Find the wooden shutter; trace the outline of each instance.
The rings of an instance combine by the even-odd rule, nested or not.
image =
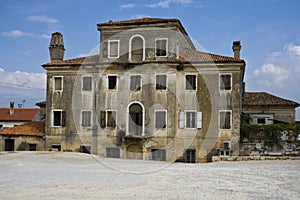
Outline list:
[[[100,111],[100,126],[101,128],[105,128],[106,126],[106,111]]]
[[[179,128],[184,128],[184,112],[180,112],[179,115]]]
[[[200,128],[198,129],[202,128],[202,112],[197,112],[197,128]]]
[[[66,126],[66,111],[62,111],[61,114],[61,119],[62,117],[61,122],[61,126],[64,127]]]

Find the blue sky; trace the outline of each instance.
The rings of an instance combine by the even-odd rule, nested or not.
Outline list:
[[[96,28],[96,24],[100,22],[130,19],[148,16],[148,17],[179,18],[186,29],[190,37],[202,46],[206,51],[217,54],[233,56],[231,45],[233,40],[241,40],[242,46],[241,57],[246,60],[247,65],[246,76],[246,85],[247,91],[265,91],[300,103],[300,93],[298,87],[300,80],[300,23],[299,19],[300,1],[284,0],[228,0],[220,1],[208,0],[204,1],[188,0],[157,0],[149,1],[137,0],[115,1],[83,0],[58,0],[46,1],[40,0],[16,1],[0,1],[0,107],[8,107],[11,100],[21,104],[24,99],[26,107],[32,107],[36,102],[45,100],[45,72],[40,65],[49,61],[48,47],[51,33],[55,31],[61,31],[64,37],[66,51],[65,58],[72,58],[88,54],[99,42],[99,33]],[[298,108],[297,119],[300,120],[300,112]]]

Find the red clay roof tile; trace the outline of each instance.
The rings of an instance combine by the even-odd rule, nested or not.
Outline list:
[[[0,108],[0,121],[32,121],[39,112],[41,110],[38,108],[14,108],[14,114],[12,115],[10,115],[10,108]]]
[[[274,105],[277,106],[293,106],[297,107],[300,106],[300,104],[290,100],[285,99],[269,94],[265,92],[245,92],[243,96],[243,100],[242,102],[243,106],[257,106],[255,105],[270,106]]]
[[[39,122],[35,121],[37,122],[30,122],[20,125],[12,127],[6,128],[4,128],[1,132],[0,130],[0,135],[4,135],[23,136],[36,136],[41,137],[45,135],[45,122]]]

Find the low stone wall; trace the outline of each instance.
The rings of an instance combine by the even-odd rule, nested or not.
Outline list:
[[[227,161],[245,161],[262,160],[300,160],[300,157],[286,156],[235,156],[225,157],[213,156],[212,158],[212,162]]]

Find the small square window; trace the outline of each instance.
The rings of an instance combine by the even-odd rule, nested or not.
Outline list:
[[[120,158],[120,149],[116,147],[107,147],[106,150],[106,157],[111,158]]]
[[[108,44],[109,50],[108,54],[109,52],[109,58],[118,58],[119,56],[119,41],[116,41],[112,40],[114,41],[109,41]]]
[[[54,77],[54,91],[62,91],[63,89],[63,77]]]
[[[165,111],[155,111],[155,127],[158,128],[166,128],[166,118],[167,112]]]
[[[156,52],[156,56],[160,56],[163,57],[167,56],[167,39],[157,39],[155,44]]]
[[[264,118],[257,118],[257,124],[266,124],[266,119]]]
[[[196,75],[186,75],[186,90],[196,90]]]
[[[108,89],[111,90],[116,90],[117,88],[117,76],[115,75],[109,75],[108,78]]]
[[[156,90],[166,90],[167,86],[167,76],[165,75],[156,75]]]
[[[232,86],[231,83],[232,85],[232,79],[231,81],[232,77],[231,74],[221,74],[220,77],[220,90],[231,90]]]
[[[130,77],[130,89],[133,91],[140,90],[141,88],[141,76],[139,75],[134,75]]]
[[[92,90],[92,77],[90,76],[85,76],[87,77],[83,77],[82,80],[82,90],[84,91],[88,91]]]
[[[231,112],[229,111],[221,111],[219,114],[219,119],[220,117],[219,122],[220,122],[219,127],[221,129],[231,129]]]
[[[82,111],[82,121],[81,123],[82,127],[91,127],[91,111]]]
[[[166,161],[166,150],[164,149],[153,149],[152,148],[151,153],[152,160],[161,161]]]

